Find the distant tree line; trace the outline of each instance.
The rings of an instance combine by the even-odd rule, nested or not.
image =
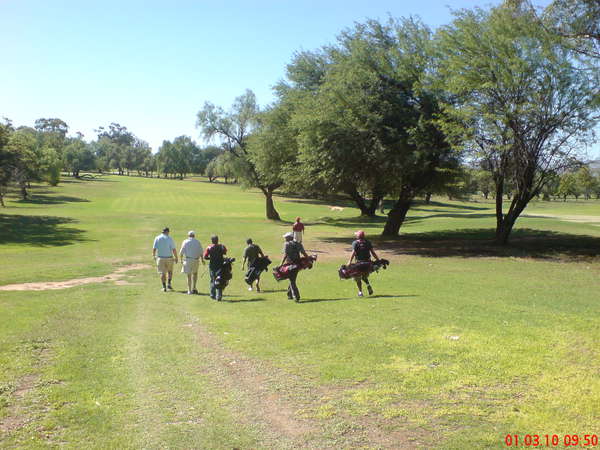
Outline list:
[[[148,177],[183,178],[189,174],[206,174],[211,182],[220,176],[226,182],[236,180],[233,167],[234,163],[221,147],[211,146],[201,148],[188,136],[179,136],[172,141],[164,141],[157,153],[153,154],[149,145],[119,123],[112,123],[107,127],[100,127],[96,130],[97,138],[90,142],[84,141],[82,133],[77,133],[73,136],[68,136],[69,127],[63,120],[56,118],[42,118],[35,121],[34,127],[22,126],[15,127],[9,119],[0,120],[0,204],[4,205],[4,197],[10,185],[18,187],[21,197],[27,200],[30,183],[36,181],[45,181],[52,185],[56,185],[60,182],[61,172],[79,178],[83,172],[97,171],[103,173],[115,171],[120,175],[135,175]]]

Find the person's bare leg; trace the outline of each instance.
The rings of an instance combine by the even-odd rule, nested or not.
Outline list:
[[[363,295],[362,290],[362,286],[361,279],[358,277],[356,277],[355,280],[356,283],[358,288],[358,295],[361,296]]]
[[[195,272],[192,277],[193,279],[193,287],[192,292],[196,293],[197,291],[197,286],[198,274],[199,273]]]
[[[173,273],[174,272],[170,271],[168,273],[168,280],[167,287],[170,289],[172,289],[172,284],[171,286]]]
[[[259,282],[260,284],[260,279],[259,277],[256,281],[256,288],[257,292],[260,292],[260,287]]]
[[[166,290],[166,274],[167,273],[163,272],[161,274],[161,281],[163,288],[163,290]]]
[[[192,291],[192,274],[190,273],[187,274],[188,293],[189,295]]]

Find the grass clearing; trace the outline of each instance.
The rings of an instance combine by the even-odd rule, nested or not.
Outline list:
[[[50,282],[107,275],[128,264],[151,264],[151,239],[168,225],[178,245],[191,228],[205,246],[215,232],[238,260],[223,303],[211,302],[207,295],[208,276],[200,278],[200,296],[183,295],[185,281],[177,264],[173,293],[162,293],[155,269],[128,271],[123,279],[133,284],[93,283],[62,290],[0,292],[0,447],[66,446],[75,447],[332,448],[380,447],[503,448],[505,434],[597,434],[600,421],[599,288],[600,227],[591,222],[559,219],[568,216],[600,216],[600,201],[533,203],[517,224],[513,246],[501,250],[488,242],[494,222],[492,202],[436,202],[411,209],[402,238],[391,241],[374,240],[393,265],[372,278],[375,294],[359,300],[353,282],[337,279],[337,268],[347,260],[353,230],[363,228],[370,237],[380,233],[383,219],[363,220],[346,204],[337,205],[279,197],[276,206],[288,222],[299,216],[307,223],[306,248],[320,252],[317,267],[298,276],[303,302],[298,304],[285,300],[285,285],[265,274],[262,293],[247,292],[240,269],[245,238],[251,237],[278,263],[287,225],[263,220],[264,201],[259,193],[241,191],[237,186],[190,180],[161,180],[111,176],[92,181],[67,180],[56,188],[35,187],[32,202],[11,201],[0,213],[0,286],[17,283]]]

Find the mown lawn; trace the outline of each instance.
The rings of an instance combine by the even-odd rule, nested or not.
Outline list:
[[[299,275],[303,303],[288,302],[284,286],[266,274],[262,293],[248,292],[238,263],[222,304],[208,299],[206,274],[200,279],[201,296],[184,296],[185,278],[177,273],[174,293],[161,293],[159,279],[152,267],[126,273],[127,284],[95,283],[63,290],[31,291],[0,291],[0,447],[141,448],[380,448],[503,448],[506,434],[600,434],[599,276],[600,270],[600,201],[534,202],[519,221],[512,245],[504,250],[489,243],[494,227],[493,203],[482,201],[417,203],[397,241],[378,239],[384,219],[363,220],[345,203],[342,211],[332,210],[329,203],[279,197],[276,205],[287,223],[300,215],[307,224],[306,247],[320,256],[316,267]],[[151,239],[168,225],[178,245],[191,228],[205,245],[215,232],[239,260],[247,237],[252,237],[278,263],[286,224],[263,220],[264,201],[260,194],[197,179],[178,181],[109,176],[91,182],[68,179],[58,187],[36,186],[31,202],[10,201],[0,213],[0,285],[106,275],[132,262],[151,265]],[[373,237],[380,253],[393,262],[389,269],[372,277],[376,295],[358,299],[354,283],[337,279],[337,267],[346,261],[353,231],[360,227]],[[586,216],[584,221],[572,221],[574,215]]]

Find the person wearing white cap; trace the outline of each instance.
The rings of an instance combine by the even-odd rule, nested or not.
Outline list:
[[[187,294],[197,294],[198,292],[196,288],[198,277],[199,260],[204,265],[205,263],[202,257],[203,250],[200,242],[195,237],[195,231],[189,231],[187,239],[183,241],[180,252],[180,256],[182,260],[182,273],[186,273],[187,277],[188,289]]]
[[[171,236],[169,235],[170,231],[169,227],[165,227],[160,235],[156,236],[153,245],[153,257],[155,258],[158,272],[161,275],[162,289],[165,293],[168,287],[169,290],[173,290],[171,283],[173,270],[173,258],[177,264],[178,260],[175,243]],[[168,276],[168,285],[167,282],[167,274]]]
[[[284,255],[281,264],[298,264],[300,259],[300,255],[308,256],[301,242],[294,241],[294,235],[291,231],[283,235],[285,242],[283,250]],[[289,281],[290,283],[287,292],[287,296],[290,300],[294,299],[298,303],[300,299],[300,293],[296,283],[297,276],[299,270],[295,269],[290,272]]]

